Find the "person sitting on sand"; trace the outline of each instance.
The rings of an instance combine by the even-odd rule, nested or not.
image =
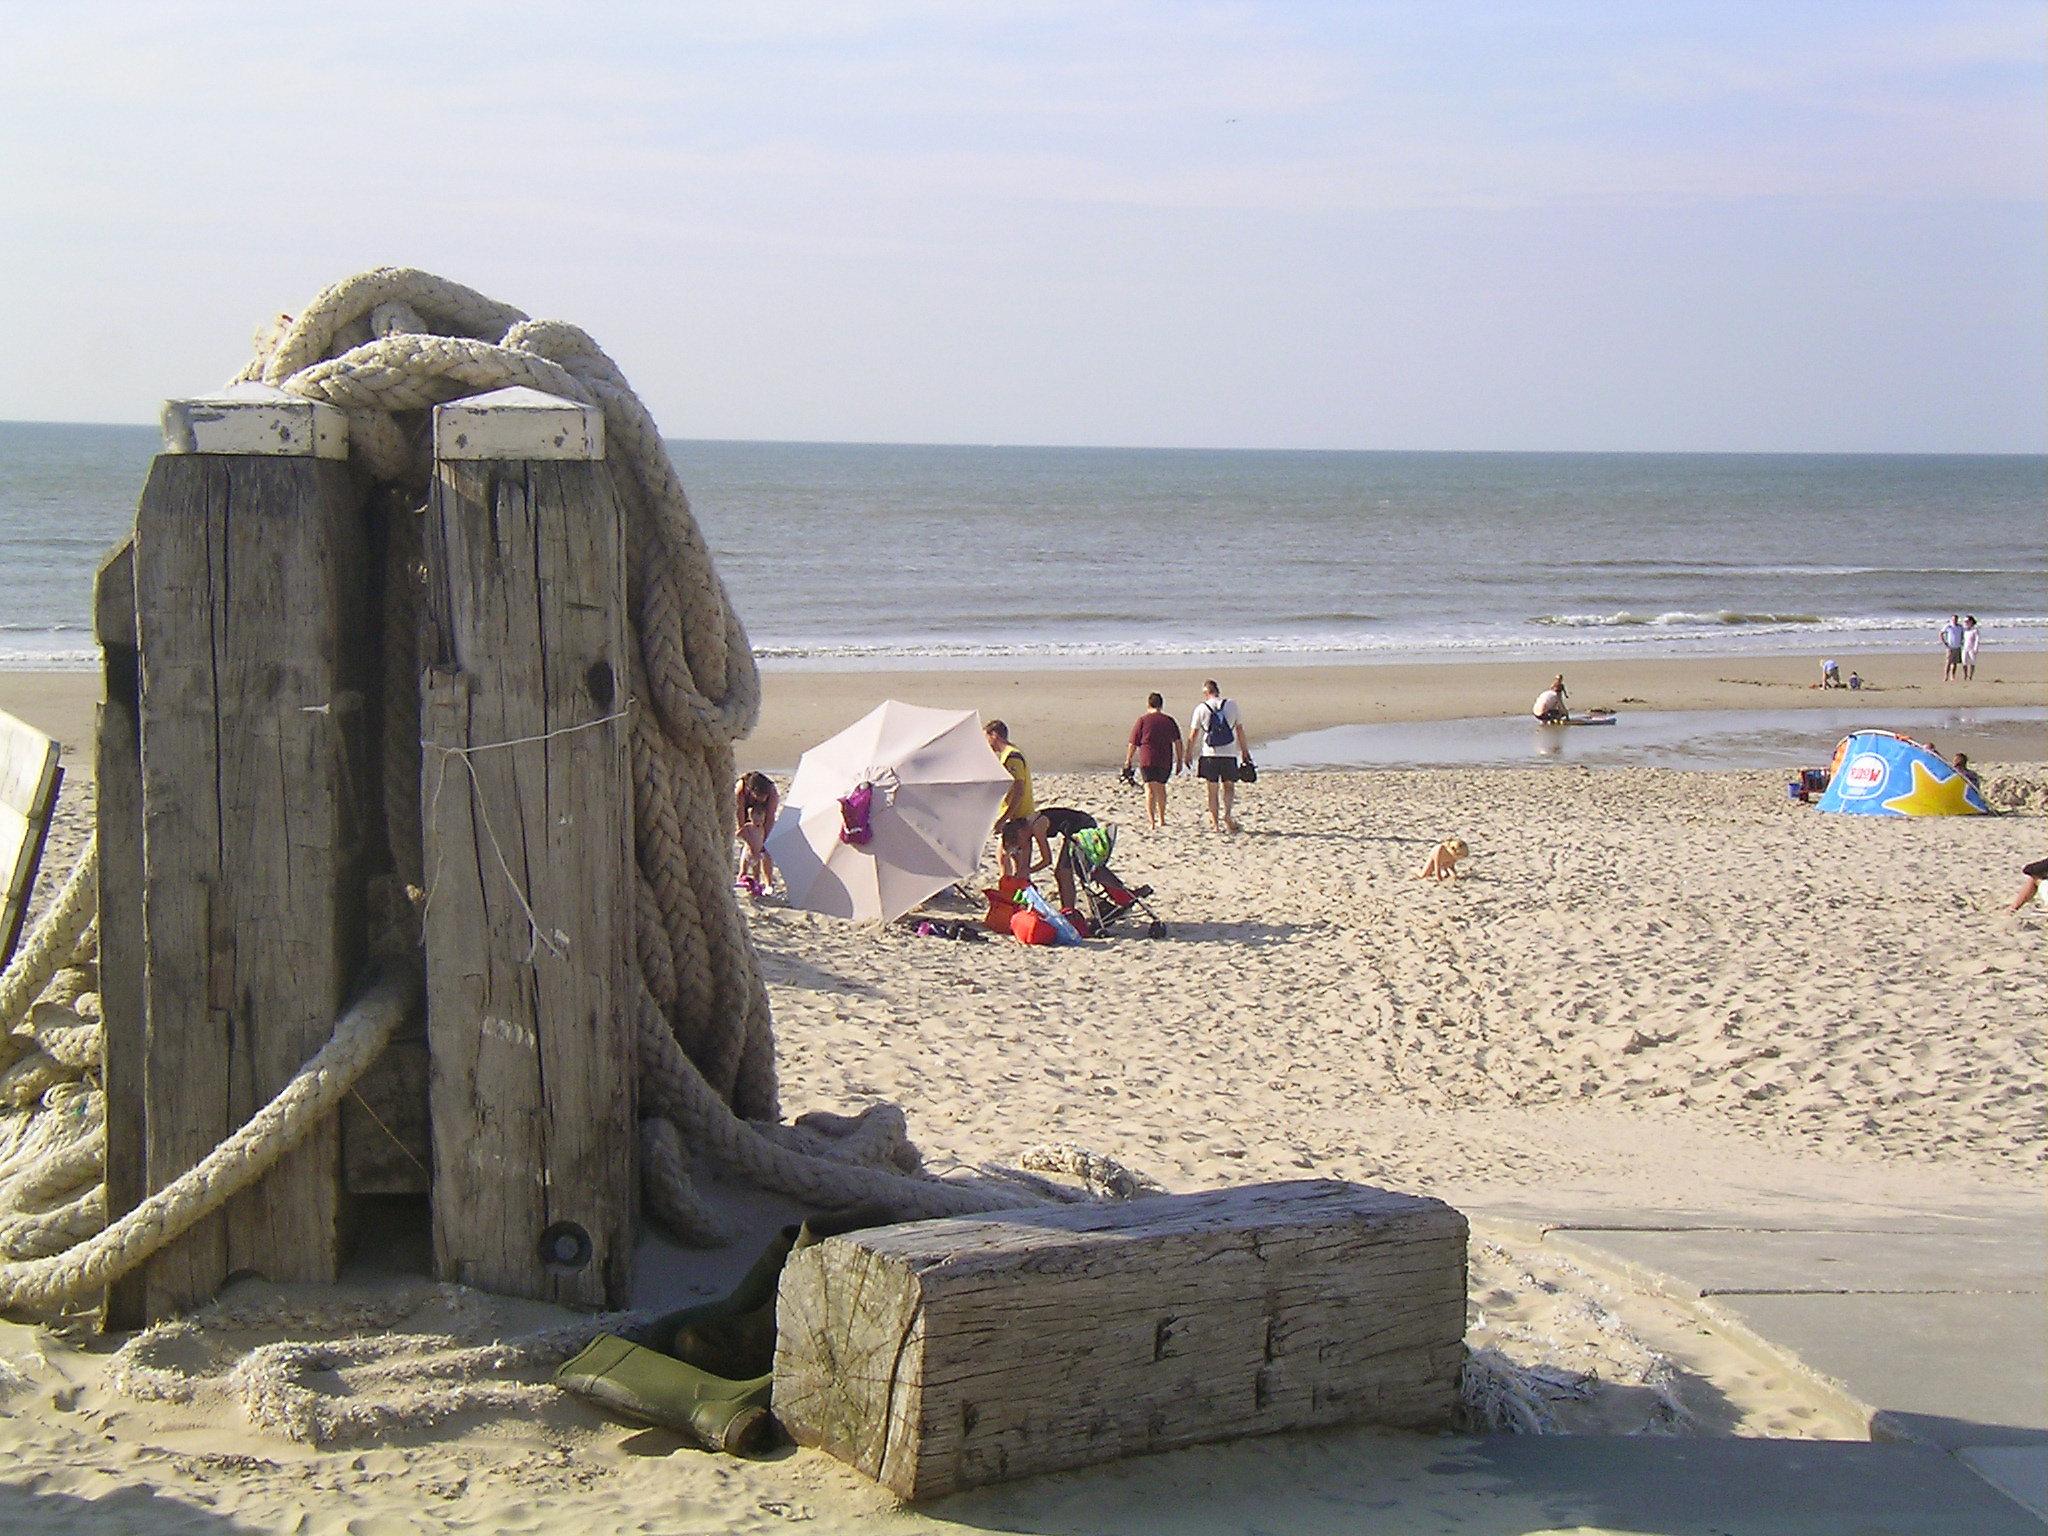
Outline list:
[[[2024,883],[2019,894],[2010,907],[2009,911],[2018,912],[2037,897],[2042,881],[2048,880],[2048,859],[2041,859],[2023,866]]]
[[[1570,717],[1563,675],[1559,673],[1554,679],[1549,689],[1539,696],[1532,709],[1533,717],[1541,723],[1561,723]]]
[[[1971,787],[1981,790],[1979,774],[1969,766],[1969,758],[1967,753],[1957,753],[1953,760],[1956,769]]]
[[[765,840],[776,819],[780,799],[774,783],[766,774],[755,771],[742,774],[735,785],[736,836],[744,847],[737,886],[751,895],[763,894],[772,889],[775,879],[773,859],[765,852]]]
[[[1031,858],[1031,825],[1036,813],[1031,774],[1025,755],[1010,742],[1006,723],[997,718],[986,723],[984,730],[988,745],[1012,780],[996,818],[995,830],[999,840],[999,871],[1004,878],[1028,878]]]
[[[1139,778],[1144,782],[1149,826],[1164,827],[1166,820],[1166,786],[1170,776],[1181,771],[1185,764],[1185,749],[1177,724],[1164,710],[1162,694],[1154,692],[1147,695],[1147,709],[1134,723],[1128,743],[1124,771],[1127,777],[1135,764]]]

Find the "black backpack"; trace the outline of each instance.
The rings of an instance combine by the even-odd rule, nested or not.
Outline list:
[[[1214,749],[1227,749],[1234,744],[1235,733],[1225,713],[1226,699],[1219,699],[1208,705],[1209,715],[1205,730],[1205,745]]]

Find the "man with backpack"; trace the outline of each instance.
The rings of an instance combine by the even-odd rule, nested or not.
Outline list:
[[[1203,698],[1190,720],[1187,753],[1196,761],[1198,775],[1206,783],[1212,830],[1240,831],[1232,813],[1235,789],[1251,756],[1236,703],[1221,696],[1218,684],[1211,679],[1203,684]]]

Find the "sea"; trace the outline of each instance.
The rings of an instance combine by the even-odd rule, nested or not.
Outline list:
[[[700,523],[764,666],[850,668],[1119,664],[1195,654],[1247,663],[1793,652],[1818,657],[1927,646],[1952,611],[1977,615],[1988,649],[2048,647],[2048,457],[2026,456],[1306,452],[682,441],[670,445]],[[155,427],[0,423],[0,667],[83,668],[95,661],[89,614],[94,567],[126,535],[158,435]]]

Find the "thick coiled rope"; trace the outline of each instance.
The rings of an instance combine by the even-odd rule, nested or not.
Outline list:
[[[344,410],[355,456],[384,489],[377,502],[386,518],[384,779],[389,846],[398,882],[421,888],[417,627],[422,588],[416,509],[433,475],[427,412],[435,403],[518,384],[601,407],[625,524],[634,698],[631,743],[637,882],[633,938],[640,980],[631,1003],[638,1038],[644,1187],[648,1209],[687,1242],[716,1243],[727,1233],[690,1181],[699,1163],[816,1206],[871,1202],[910,1218],[1034,1204],[1015,1188],[948,1182],[922,1173],[898,1111],[882,1105],[855,1119],[819,1115],[781,1126],[768,998],[731,885],[729,804],[734,742],[757,723],[761,691],[752,652],[653,420],[614,363],[582,329],[529,317],[457,283],[411,269],[375,269],[327,288],[301,313],[270,326],[241,375]],[[261,1174],[351,1087],[396,1027],[387,992],[375,991],[341,1020],[333,1037],[278,1097],[201,1164],[101,1233],[63,1251],[0,1266],[0,1307],[48,1309],[126,1272]],[[89,853],[0,982],[0,1052],[12,1042],[59,1060],[20,1025],[69,965],[90,961],[96,873]],[[65,1187],[51,1209],[28,1214],[35,1248],[70,1239],[95,1221],[97,1191]],[[104,1144],[94,1109],[74,1091],[68,1099],[79,1134],[48,1152],[72,1176],[100,1171],[79,1146]],[[57,1029],[50,1044],[75,1056],[82,1042]],[[40,1171],[29,1184],[48,1205],[55,1185]]]

